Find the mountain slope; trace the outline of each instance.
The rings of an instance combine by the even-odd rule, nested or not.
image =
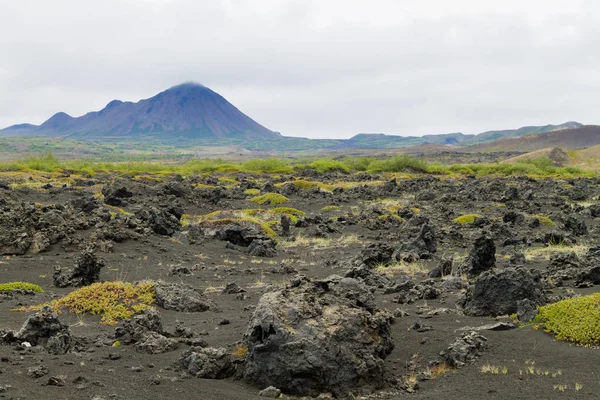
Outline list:
[[[243,113],[221,96],[203,85],[192,83],[185,83],[171,88],[151,98],[134,103],[112,100],[102,111],[92,112],[78,118],[74,118],[64,113],[58,113],[38,127],[20,128],[14,126],[0,132],[4,137],[13,134],[34,136],[57,136],[82,139],[153,137],[164,139],[225,138],[247,139],[252,138],[278,138],[280,135],[262,126]]]
[[[556,131],[579,128],[584,125],[575,121],[570,121],[559,125],[533,126],[528,126],[517,129],[509,130],[498,130],[488,131],[478,134],[469,140],[464,142],[464,144],[475,144],[489,142],[504,138],[518,137]]]
[[[569,150],[580,149],[600,144],[600,126],[594,125],[586,125],[578,128],[549,132],[515,138],[506,138],[487,143],[469,146],[462,149],[460,151],[473,152],[512,151],[520,151],[529,152],[543,149],[556,147]]]

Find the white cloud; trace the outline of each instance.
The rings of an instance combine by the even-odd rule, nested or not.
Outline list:
[[[113,99],[140,100],[183,81],[194,80],[213,88],[261,124],[288,135],[347,137],[359,132],[382,132],[408,135],[460,131],[472,133],[495,128],[504,128],[578,120],[585,123],[596,123],[596,100],[600,82],[596,69],[600,61],[600,4],[593,1],[514,1],[492,2],[473,1],[321,0],[204,0],[110,0],[99,2],[67,0],[43,1],[24,0],[0,3],[0,126],[23,122],[40,123],[59,110],[75,116],[100,108]]]

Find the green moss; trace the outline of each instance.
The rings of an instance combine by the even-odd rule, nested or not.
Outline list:
[[[249,195],[255,196],[260,194],[260,190],[255,188],[249,188],[244,191],[244,194]]]
[[[26,311],[40,310],[43,306],[48,305],[58,312],[64,309],[72,313],[79,314],[87,313],[101,316],[101,323],[114,326],[120,320],[128,319],[145,309],[150,308],[155,299],[155,283],[148,281],[135,284],[120,281],[96,283],[83,287],[47,304],[30,307]]]
[[[268,193],[253,198],[249,200],[260,205],[270,204],[271,205],[277,205],[286,203],[289,199],[281,194],[275,193]]]
[[[10,282],[8,283],[4,283],[0,284],[0,292],[6,292],[14,290],[30,290],[40,294],[44,290],[39,286],[31,283],[23,282]]]
[[[542,324],[546,332],[554,334],[557,339],[574,342],[585,345],[596,345],[600,344],[600,293],[595,293],[591,295],[563,300],[556,303],[541,307],[539,307],[539,312],[534,322]]]
[[[535,215],[530,218],[537,218],[539,221],[541,225],[553,227],[557,224],[548,217],[543,215]]]
[[[340,209],[340,207],[335,205],[329,205],[331,206],[326,206],[322,208],[322,211],[336,211]]]
[[[400,222],[402,222],[406,220],[398,215],[392,214],[385,214],[378,216],[379,221],[380,220],[394,220]]]
[[[483,216],[479,214],[467,214],[453,219],[453,221],[462,225],[469,223],[469,224],[473,223],[476,218],[481,217]]]

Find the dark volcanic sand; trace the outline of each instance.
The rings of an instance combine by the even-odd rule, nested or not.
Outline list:
[[[280,248],[276,258],[257,258],[225,247],[225,242],[214,239],[195,244],[183,244],[164,236],[150,235],[144,239],[115,243],[111,253],[97,252],[107,262],[100,280],[137,281],[147,279],[188,283],[203,290],[214,287],[216,291],[206,291],[221,312],[183,313],[159,309],[167,331],[173,331],[177,320],[198,333],[205,331],[203,338],[212,347],[227,347],[242,339],[250,316],[262,293],[283,286],[293,276],[276,272],[283,263],[310,277],[324,277],[334,273],[343,274],[352,258],[370,243],[382,241],[398,246],[402,226],[384,225],[367,229],[366,217],[353,226],[335,225],[340,232],[329,234],[332,239],[358,234],[358,240],[348,246],[317,249],[302,247]],[[99,318],[87,314],[81,322],[71,314],[63,313],[61,319],[71,324],[72,334],[92,340],[87,352],[53,356],[37,348],[22,350],[14,346],[0,346],[0,385],[11,385],[0,398],[16,399],[91,399],[95,397],[109,399],[256,399],[259,389],[235,379],[211,380],[182,377],[174,366],[185,347],[160,355],[141,354],[131,346],[110,347],[93,345],[94,338],[109,337],[114,333],[114,326],[99,325]],[[600,399],[600,350],[557,341],[551,336],[526,326],[508,331],[482,331],[490,346],[476,362],[434,379],[421,381],[415,393],[409,394],[391,386],[372,396],[379,398],[458,399]],[[464,256],[481,229],[452,223],[454,217],[469,213],[479,213],[491,218],[501,217],[506,211],[504,204],[517,211],[531,207],[525,200],[501,201],[502,190],[497,196],[488,191],[491,180],[452,183],[454,190],[417,182],[414,186],[391,194],[376,193],[371,199],[405,199],[405,207],[420,208],[420,214],[429,217],[438,234],[437,258],[442,255]],[[392,326],[395,349],[386,360],[388,375],[400,379],[408,374],[407,363],[414,356],[423,368],[462,333],[459,329],[467,326],[474,327],[494,322],[493,318],[463,316],[455,310],[459,292],[444,292],[439,299],[417,301],[411,305],[393,303],[394,294],[384,295],[377,289],[376,298],[379,306],[392,311],[398,307],[410,313],[409,317],[397,318]],[[55,265],[70,267],[77,253],[77,246],[66,246],[59,242],[43,253],[35,255],[3,256],[0,260],[0,282],[25,281],[39,284],[46,292],[32,296],[21,295],[0,302],[0,329],[19,329],[29,314],[10,310],[23,305],[39,304],[73,290],[52,287],[52,273]],[[500,178],[502,185],[517,186],[521,192],[530,185],[540,205],[539,214],[550,215],[559,221],[564,203],[577,204],[564,196],[573,185],[563,181],[545,184]],[[334,197],[290,195],[290,202],[284,205],[305,211],[309,217],[320,213],[327,218],[349,212],[355,206],[365,209],[373,204],[359,197],[340,202]],[[75,191],[21,190],[0,190],[0,200],[62,204],[73,198]],[[226,207],[234,209],[258,208],[248,200],[228,199],[226,204],[211,205],[193,192],[182,198],[186,214],[205,214]],[[431,309],[446,307],[452,312],[422,320],[434,330],[420,333],[410,329],[424,305]],[[531,240],[561,226],[530,228],[526,222],[510,228]],[[586,218],[589,234],[577,238],[578,243],[597,244],[599,220]],[[233,280],[247,290],[247,300],[238,300],[235,295],[220,294],[220,289]],[[497,268],[508,266],[507,255],[514,253],[514,246],[503,247],[497,240]],[[443,194],[455,195],[455,199],[442,202],[431,200],[417,201],[414,196],[423,191],[434,191],[436,199]],[[173,265],[196,266],[192,276],[169,276],[168,271]],[[37,379],[27,377],[27,369],[41,364],[48,368],[50,375]],[[507,374],[482,374],[479,369],[486,364],[508,368]],[[66,376],[66,386],[45,386],[49,376]],[[527,262],[526,266],[544,270],[549,262],[541,259]],[[597,182],[592,182],[588,201],[594,202],[599,193]],[[597,286],[586,289],[570,289],[579,294],[599,292]],[[322,212],[321,208],[334,204],[341,206],[339,211]],[[83,376],[88,382],[79,390],[73,380]],[[532,361],[540,374],[525,374]],[[120,360],[107,360],[108,353],[119,353]],[[552,295],[564,294],[567,288],[553,288]],[[307,228],[293,228],[292,234],[303,233]],[[462,233],[462,239],[451,236],[451,230]],[[224,317],[232,322],[227,325],[217,325]],[[563,393],[554,385],[568,385]],[[88,236],[94,228],[76,234]],[[423,264],[429,268],[436,264],[435,260]],[[415,280],[425,279],[425,275],[417,274]],[[576,383],[583,385],[581,390],[575,391]]]

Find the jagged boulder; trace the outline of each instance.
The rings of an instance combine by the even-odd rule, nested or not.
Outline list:
[[[203,312],[209,310],[217,310],[215,304],[205,296],[203,292],[189,285],[181,283],[171,283],[160,281],[155,284],[156,296],[156,301],[157,305],[164,309],[185,312]]]
[[[282,290],[265,294],[259,301],[244,337],[244,342],[248,348],[244,376],[247,381],[260,387],[275,386],[288,394],[311,395],[326,392],[341,396],[358,387],[377,387],[383,384],[383,359],[394,349],[390,331],[390,318],[388,314],[377,309],[371,292],[365,285],[354,279],[332,276],[323,280],[311,281],[304,277],[295,278],[289,286]]]
[[[115,331],[115,337],[124,345],[133,344],[137,351],[150,354],[159,354],[174,350],[178,347],[178,342],[168,337],[166,332],[164,331],[161,317],[158,311],[154,308],[150,308],[128,320],[122,321],[120,325]]]
[[[231,352],[223,348],[209,348],[193,347],[183,352],[179,360],[181,367],[188,373],[198,378],[211,379],[223,379],[232,376],[235,371],[235,366],[232,361]]]
[[[483,272],[494,268],[496,260],[495,253],[496,253],[496,249],[494,241],[491,237],[485,234],[482,234],[476,239],[464,265],[462,269],[468,276],[473,277],[478,275]]]
[[[470,363],[476,360],[488,346],[486,338],[475,331],[466,332],[452,343],[444,353],[446,361],[451,367],[460,367]]]
[[[53,282],[56,287],[60,287],[62,288],[70,286],[79,287],[89,285],[99,281],[101,269],[104,268],[105,264],[104,260],[98,258],[91,249],[86,249],[79,254],[76,258],[74,267],[71,272],[64,272],[60,267],[56,267],[53,277]]]
[[[273,240],[269,239],[265,240],[261,239],[254,239],[250,244],[247,249],[249,255],[257,257],[273,257],[277,256],[276,244]]]
[[[399,261],[404,260],[409,255],[415,254],[422,259],[429,259],[437,250],[437,242],[434,228],[429,223],[427,219],[416,216],[408,220],[409,227],[418,228],[417,234],[411,236],[401,245],[395,251],[393,258]]]
[[[390,246],[384,243],[371,243],[365,248],[360,252],[359,256],[355,258],[354,265],[360,266],[364,264],[369,268],[373,268],[380,265],[389,265],[392,261],[392,257],[394,253],[394,249]]]
[[[177,208],[170,208],[166,209],[150,206],[141,209],[135,212],[135,216],[138,218],[158,235],[171,236],[176,232],[177,232],[181,229],[181,225],[180,221],[181,215],[178,215],[182,212]]]
[[[459,305],[463,308],[466,314],[477,316],[496,316],[516,313],[518,309],[518,301],[528,299],[536,305],[541,305],[545,303],[546,297],[544,292],[540,273],[535,270],[529,270],[522,267],[508,268],[502,271],[486,271],[473,280],[459,301]]]
[[[220,240],[227,241],[237,246],[248,247],[254,240],[269,240],[268,236],[254,226],[245,226],[235,223],[231,223],[221,229],[216,233],[216,237]]]
[[[15,332],[9,332],[4,339],[6,341],[14,341],[27,342],[34,346],[41,346],[45,348],[48,353],[55,355],[65,354],[74,346],[75,342],[72,336],[68,325],[62,323],[59,319],[57,313],[53,311],[50,307],[46,306],[41,310],[29,316],[19,331]]]
[[[119,187],[112,186],[102,187],[102,193],[104,196],[104,203],[113,206],[119,206],[124,204],[126,199],[133,197],[133,193],[123,186],[117,186]]]

